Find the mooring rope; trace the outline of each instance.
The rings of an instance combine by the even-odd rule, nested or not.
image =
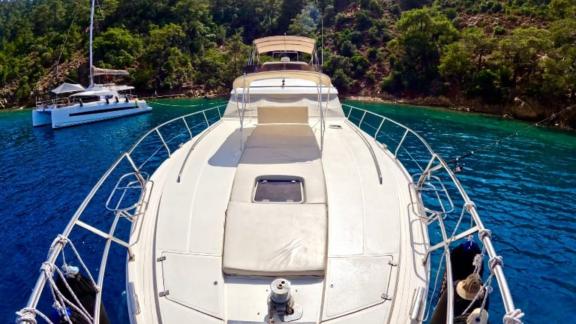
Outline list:
[[[56,309],[60,315],[67,323],[73,323],[67,310],[67,305],[72,310],[78,313],[89,323],[93,322],[93,318],[90,313],[80,301],[78,297],[66,280],[66,276],[59,267],[46,261],[42,266],[41,269],[45,276],[49,286],[51,295],[54,302],[52,307]],[[50,251],[54,250],[57,244],[62,244],[61,254],[63,259],[63,267],[68,266],[66,262],[65,250],[66,246],[70,247],[77,260],[88,277],[97,293],[100,293],[100,288],[96,283],[91,273],[74,244],[70,239],[62,235],[58,235],[51,245]],[[37,310],[33,308],[34,312],[31,314],[32,309],[25,309],[18,314],[21,318],[21,322],[37,323],[34,321],[29,321],[30,317],[34,317],[35,314],[42,314]],[[71,296],[73,301],[69,300],[59,288],[54,279],[55,274],[59,277],[65,288]]]
[[[190,107],[195,107],[200,106],[195,104],[187,105],[180,105],[164,103],[156,101],[150,101],[149,99],[148,103],[151,103],[157,105],[172,107],[183,107],[181,108]]]
[[[75,300],[79,305],[77,305],[65,297],[56,284],[53,277],[55,268],[60,276],[62,276],[61,271],[53,265],[49,263],[44,263],[42,267],[42,271],[43,271],[49,284],[52,296],[55,302],[53,306],[55,308],[63,315],[69,323],[72,323],[68,314],[66,310],[66,304],[70,307],[84,318],[89,323],[93,322],[93,318],[89,313],[79,301],[77,297],[68,284],[64,278],[63,282],[65,283],[66,287],[71,293]]]
[[[513,133],[500,138],[492,142],[482,146],[474,150],[471,150],[455,157],[455,158],[447,162],[449,165],[452,164],[454,165],[453,170],[456,173],[462,172],[464,169],[461,163],[462,159],[468,158],[480,152],[489,150],[493,147],[497,146],[504,141],[517,136],[523,131],[529,128],[541,126],[541,124],[548,122],[558,117],[567,111],[571,111],[574,106],[569,106],[537,122],[515,130]]]
[[[37,324],[36,316],[38,316],[43,319],[46,323],[51,324],[55,324],[49,319],[50,318],[40,311],[34,308],[27,308],[29,307],[21,309],[22,310],[15,312],[18,317],[18,318],[16,323],[21,324]]]
[[[215,107],[219,105],[220,105],[224,104],[220,102],[215,103],[201,104],[172,104],[149,100],[146,102],[156,105],[171,107],[175,107],[186,108],[190,107],[190,108],[194,107],[205,106],[208,108]]]
[[[523,320],[521,320],[524,316],[525,314],[519,309],[515,309],[511,311],[507,313],[506,313],[503,320],[504,324],[521,324]]]

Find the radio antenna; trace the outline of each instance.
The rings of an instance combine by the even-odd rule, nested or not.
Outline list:
[[[321,69],[322,69],[324,61],[324,26],[323,22],[324,18],[324,8],[322,8],[320,9],[321,21]]]
[[[324,26],[323,22],[324,18],[324,7],[319,4],[321,3],[317,0],[315,2],[320,12],[321,26],[321,56],[320,61],[321,59],[320,65],[320,69],[322,69],[324,61]]]

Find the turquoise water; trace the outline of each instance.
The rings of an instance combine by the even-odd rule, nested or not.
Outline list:
[[[528,126],[524,123],[480,115],[398,105],[363,104],[368,108],[400,121],[419,132],[446,160],[486,145],[521,128],[519,135],[466,159],[460,179],[477,206],[486,226],[492,230],[495,247],[504,258],[504,265],[517,306],[527,312],[527,323],[555,323],[569,320],[576,305],[576,217],[576,134]],[[153,113],[54,131],[48,128],[31,128],[30,110],[0,112],[0,217],[2,264],[0,274],[0,322],[13,322],[15,310],[23,307],[53,238],[63,229],[69,218],[98,179],[117,157],[147,130],[166,120],[198,109],[211,103],[197,100],[177,100],[162,103],[197,106],[191,107],[156,106]],[[109,301],[121,295],[122,283],[115,287],[107,286]],[[121,304],[107,302],[109,313],[120,312]],[[118,270],[118,283],[123,282],[124,274]],[[123,318],[124,313],[111,318]]]

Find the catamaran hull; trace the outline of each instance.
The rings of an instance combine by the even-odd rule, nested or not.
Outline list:
[[[43,110],[37,110],[35,109],[32,113],[33,127],[48,125],[52,124],[51,111],[47,110],[41,111]]]
[[[149,112],[153,109],[147,105],[145,101],[130,101],[126,103],[100,103],[91,106],[87,105],[81,106],[77,105],[70,107],[51,108],[41,109],[35,109],[33,112],[33,126],[39,126],[50,125],[55,129],[112,119],[132,115]]]

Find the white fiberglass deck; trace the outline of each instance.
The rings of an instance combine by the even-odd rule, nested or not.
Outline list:
[[[70,320],[64,304],[89,323],[100,323],[104,281],[113,243],[128,249],[126,284],[128,312],[132,323],[420,323],[429,317],[425,305],[442,282],[440,275],[445,272],[445,305],[435,309],[446,313],[446,324],[467,311],[456,310],[454,284],[473,271],[480,277],[482,266],[454,276],[451,244],[465,240],[472,245],[475,232],[482,246],[473,261],[460,260],[460,265],[479,265],[478,261],[488,256],[490,272],[476,298],[492,290],[491,282],[497,282],[506,314],[502,319],[507,323],[520,323],[524,314],[514,306],[501,261],[475,207],[450,167],[416,132],[386,117],[349,105],[346,118],[338,98],[338,91],[321,71],[316,51],[302,44],[302,39],[283,36],[263,48],[257,44],[245,73],[236,79],[224,113],[217,106],[171,120],[147,132],[129,151],[123,153],[92,189],[61,234],[55,239],[26,307],[17,312],[19,323],[36,323],[36,317],[45,317],[38,306],[49,286],[54,306],[62,316],[61,320]],[[72,251],[94,286],[94,305],[65,301],[61,290],[53,279],[61,279],[66,264],[65,249]],[[89,232],[105,241],[99,266],[86,267],[69,237],[76,229]],[[291,61],[290,56],[282,56],[279,63],[259,66],[259,52],[285,51],[290,48],[310,54],[310,63]],[[89,219],[94,203],[107,210],[98,214],[101,218],[114,217],[110,228]],[[129,243],[118,237],[117,225],[126,219],[131,227]],[[378,138],[391,138],[394,154],[359,128],[369,129]],[[107,200],[98,203],[96,198],[112,184],[118,173],[122,173]],[[400,161],[414,164],[418,169],[409,175]],[[436,279],[428,280],[431,264],[438,265]],[[140,149],[146,152],[156,146],[149,157],[142,161]],[[483,298],[482,305],[473,311],[487,312]],[[195,135],[197,128],[209,126],[203,133]],[[77,280],[80,272],[65,280]],[[34,121],[48,123],[47,117]],[[448,222],[456,225],[447,231]],[[358,128],[348,120],[358,121]],[[90,245],[90,252],[98,250]]]
[[[128,279],[136,315],[131,319],[139,323],[176,323],[263,322],[268,312],[269,283],[276,277],[287,277],[291,280],[296,303],[303,305],[303,317],[297,322],[314,323],[328,321],[336,323],[410,323],[409,315],[416,289],[427,287],[427,273],[422,261],[427,240],[424,227],[415,213],[418,209],[408,176],[386,149],[342,118],[328,118],[323,151],[320,153],[318,129],[305,125],[257,125],[248,123],[244,130],[245,147],[242,152],[238,119],[224,119],[174,153],[154,175],[146,213],[134,230],[140,235],[133,235],[135,260],[129,263]],[[251,202],[255,178],[262,175],[286,175],[303,177],[305,200],[302,204],[263,204]],[[375,163],[379,165],[382,175],[380,183]],[[375,154],[374,160],[367,145],[371,146]],[[318,125],[314,119],[309,125]]]

